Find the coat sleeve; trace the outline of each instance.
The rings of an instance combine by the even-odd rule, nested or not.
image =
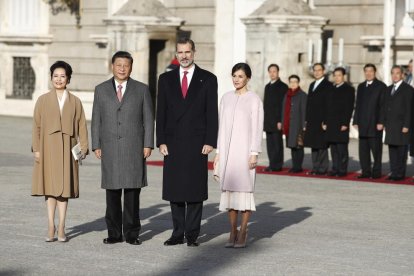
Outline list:
[[[100,132],[101,124],[101,113],[99,99],[99,92],[97,88],[95,88],[94,97],[93,107],[91,125],[92,148],[93,152],[94,151],[101,148]]]
[[[224,138],[221,137],[223,131],[221,123],[222,123],[223,119],[222,119],[224,114],[223,107],[224,105],[223,100],[223,96],[220,102],[219,115],[218,125],[219,124],[217,139],[216,153],[219,153],[220,140]]]
[[[40,150],[40,141],[41,121],[41,99],[38,99],[35,105],[33,117],[32,137],[32,152],[39,152]]]
[[[250,152],[251,154],[258,153],[262,152],[261,147],[262,140],[263,134],[263,124],[264,114],[263,105],[260,99],[258,97],[257,99],[253,104],[251,116],[251,141]]]
[[[218,87],[217,80],[216,76],[213,76],[209,84],[207,93],[206,106],[206,136],[204,144],[209,145],[216,148],[217,144],[218,128]]]
[[[410,129],[411,123],[412,102],[413,96],[413,92],[410,86],[407,89],[405,103],[404,101],[405,108],[404,121],[403,127]]]
[[[352,117],[353,109],[354,111],[355,95],[355,89],[352,87],[350,87],[349,95],[348,100],[346,103],[347,105],[343,123],[342,125],[346,126],[348,127],[350,123]]]
[[[143,111],[143,116],[144,138],[144,148],[154,148],[154,117],[152,100],[148,86],[146,86],[144,90]]]
[[[304,128],[306,119],[306,112],[307,100],[307,96],[308,95],[304,94],[301,100],[301,101],[300,105],[301,104],[300,108],[301,114],[301,128],[302,126],[301,132],[303,128]]]
[[[384,85],[381,90],[379,99],[379,103],[378,109],[379,107],[379,113],[378,124],[385,124],[386,120],[386,116],[387,94],[387,87]]]
[[[165,76],[161,75],[159,78],[158,83],[157,107],[156,120],[156,144],[158,148],[161,144],[166,144],[166,140],[165,129],[167,109],[166,98],[166,90],[167,92]]]
[[[360,105],[361,99],[360,101],[361,93],[361,85],[359,85],[357,89],[357,93],[355,106],[355,110],[353,118],[353,125],[359,125],[360,117]]]
[[[78,130],[79,139],[81,147],[81,152],[86,155],[89,154],[88,135],[87,124],[83,107],[81,102],[79,100],[79,106],[80,112],[79,123],[78,127],[79,131]]]

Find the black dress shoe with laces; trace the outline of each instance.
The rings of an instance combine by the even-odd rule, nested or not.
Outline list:
[[[172,246],[182,244],[185,242],[181,239],[180,239],[171,238],[166,241],[164,243],[165,246]]]
[[[196,242],[187,242],[187,246],[190,247],[198,247],[199,245],[199,243],[195,241]]]
[[[370,175],[366,174],[361,174],[356,177],[357,179],[361,179],[370,178]]]
[[[278,172],[282,171],[281,167],[280,169],[276,169],[268,167],[265,168],[261,171],[266,172]]]
[[[117,238],[109,237],[104,239],[103,238],[103,243],[106,244],[111,244],[120,243],[124,240],[121,238]]]
[[[137,239],[127,239],[126,242],[132,245],[138,245],[142,244],[142,243],[139,238],[135,238]]]

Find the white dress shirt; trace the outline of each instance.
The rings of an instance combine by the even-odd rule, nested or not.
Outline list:
[[[403,81],[404,80],[402,80],[398,81],[398,82],[393,84],[395,88],[395,91],[398,90],[399,87]]]
[[[68,96],[68,93],[66,89],[64,91],[61,99],[59,99],[58,95],[57,97],[60,110],[60,114],[62,115],[62,113],[63,107]]]
[[[123,97],[126,90],[127,82],[128,81],[124,81],[124,82],[120,84],[115,78],[114,80],[115,84],[116,92],[118,91],[118,86],[121,85],[122,87],[121,91],[122,95]]]
[[[324,79],[324,77],[323,77],[318,80],[316,80],[312,91],[315,91],[318,86]]]
[[[191,67],[192,68],[187,69],[187,68],[185,69],[180,66],[179,73],[180,71],[180,83],[182,86],[182,80],[184,75],[184,71],[185,71],[189,72],[187,74],[187,83],[189,88],[191,81],[191,80],[194,73],[195,67],[194,63]]]
[[[368,81],[367,79],[366,83],[366,87],[367,87],[373,83],[373,80]]]

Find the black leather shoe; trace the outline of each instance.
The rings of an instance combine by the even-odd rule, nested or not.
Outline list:
[[[326,175],[326,172],[316,172],[313,174],[317,175],[321,175],[319,176]]]
[[[199,243],[197,242],[187,242],[187,246],[190,247],[198,247],[199,245]]]
[[[314,171],[310,171],[305,174],[309,175],[316,175],[316,172]]]
[[[275,169],[268,167],[265,168],[261,171],[266,172],[278,172],[283,170],[281,169]]]
[[[337,176],[340,177],[346,177],[347,175],[347,173],[338,173]]]
[[[330,172],[326,175],[333,177],[334,176],[338,176],[338,173],[333,171]]]
[[[135,238],[137,239],[127,239],[126,242],[132,245],[138,245],[142,244],[142,243],[139,238]]]
[[[370,175],[365,174],[361,174],[356,177],[357,179],[361,179],[370,178]]]
[[[372,177],[370,178],[374,179],[378,179],[382,177],[382,175],[372,175]]]
[[[303,169],[293,169],[292,168],[291,173],[299,173],[303,172]]]
[[[385,178],[385,180],[390,181],[395,181],[395,177],[391,176],[389,176]]]
[[[393,180],[396,181],[401,181],[405,179],[405,177],[394,177]]]
[[[166,241],[164,243],[165,246],[172,246],[180,244],[183,244],[184,243],[183,240],[176,239],[172,238],[171,238]]]
[[[106,244],[111,244],[120,243],[124,240],[121,238],[117,238],[109,237],[104,239],[103,238],[103,243]]]

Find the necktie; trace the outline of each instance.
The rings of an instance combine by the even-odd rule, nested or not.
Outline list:
[[[393,85],[392,92],[391,90],[391,95],[392,97],[395,93],[396,89],[396,85]]]
[[[182,88],[181,86],[183,98],[186,98],[187,93],[188,89],[188,81],[187,77],[188,71],[184,71],[184,75],[182,79]]]
[[[118,85],[117,96],[117,97],[120,103],[122,100],[122,85]]]

